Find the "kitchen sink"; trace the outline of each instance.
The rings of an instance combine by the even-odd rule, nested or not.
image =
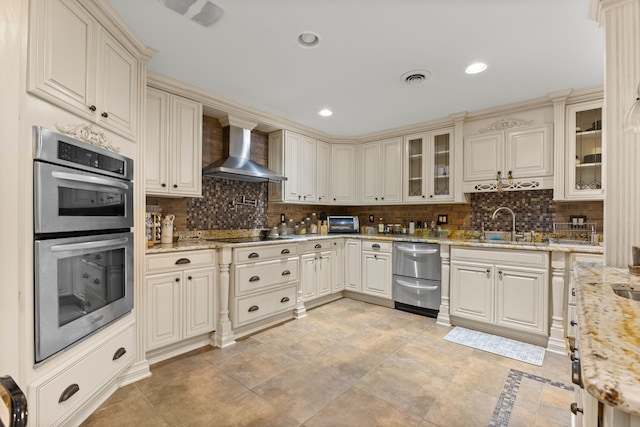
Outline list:
[[[640,290],[631,290],[617,289],[613,289],[614,293],[619,296],[632,300],[636,301],[640,301]]]

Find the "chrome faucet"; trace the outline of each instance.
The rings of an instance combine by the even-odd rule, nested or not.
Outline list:
[[[513,210],[508,207],[502,206],[500,207],[499,207],[494,211],[492,215],[492,219],[495,219],[497,213],[501,210],[506,210],[510,212],[512,216],[512,226],[511,237],[511,241],[515,241],[516,235],[515,218],[515,214]]]

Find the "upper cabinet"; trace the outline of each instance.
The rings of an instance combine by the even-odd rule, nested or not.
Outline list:
[[[553,148],[552,125],[548,124],[540,126],[519,127],[503,131],[486,133],[464,137],[464,192],[494,191],[502,182],[508,189],[540,189],[553,187]]]
[[[603,162],[602,155],[603,141],[602,108],[603,104],[601,100],[573,105],[567,107],[566,146],[565,185],[565,199],[579,199],[600,200],[604,199],[603,180]]]
[[[354,144],[331,144],[331,158],[332,170],[330,175],[331,183],[331,202],[334,204],[356,204],[357,199],[356,192],[357,184],[356,169],[358,153],[358,145]]]
[[[138,97],[140,84],[139,70],[142,66],[134,55],[120,43],[76,0],[33,1],[31,20],[32,36],[30,40],[28,89],[30,93],[131,140],[135,140],[137,133]]]
[[[147,88],[146,135],[146,161],[145,165],[146,191],[148,195],[175,197],[202,197],[202,105],[189,99],[152,88]]]
[[[454,194],[452,186],[453,166],[452,162],[453,156],[453,128],[411,135],[404,137],[403,156],[404,161],[403,172],[403,201],[412,203],[435,202],[454,201]]]
[[[362,164],[361,201],[368,204],[397,203],[402,202],[402,138],[393,138],[386,140],[363,144],[362,151]]]

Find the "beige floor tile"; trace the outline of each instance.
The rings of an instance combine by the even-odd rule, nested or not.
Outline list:
[[[382,356],[368,351],[361,350],[350,345],[345,342],[342,342],[328,348],[311,359],[307,361],[307,365],[320,369],[325,372],[348,383],[353,383],[382,363],[386,359]]]
[[[548,384],[544,384],[541,391],[540,400],[540,404],[543,405],[543,404],[559,408],[566,410],[574,400],[574,393]]]
[[[535,427],[537,415],[536,408],[525,407],[516,405],[514,407],[510,417],[508,427]]]
[[[341,395],[326,406],[305,423],[305,427],[334,427],[339,426],[360,427],[373,427],[377,426],[392,427],[403,427],[418,426],[421,420],[419,417],[409,415],[399,408],[382,399],[376,397],[353,387]]]
[[[285,413],[297,421],[303,423],[349,388],[349,384],[330,375],[322,370],[305,365],[301,365],[286,371],[254,387],[252,391],[267,401],[274,407]]]
[[[115,426],[128,427],[136,427],[140,426],[149,427],[156,427],[170,426],[157,411],[145,398],[138,396],[133,396],[110,405],[102,407],[92,414],[82,425],[85,427],[111,427]]]
[[[309,334],[307,331],[291,330],[288,334],[282,337],[271,340],[269,345],[289,356],[301,361],[306,361],[338,342],[336,340],[322,333]]]
[[[457,427],[484,426],[489,424],[492,415],[497,402],[497,397],[475,389],[470,389],[463,385],[452,385],[447,388],[442,388],[439,390],[445,390],[438,398],[429,410],[424,419],[440,426]]]
[[[510,369],[502,364],[496,363],[473,357],[469,357],[465,363],[465,369],[459,370],[451,381],[459,386],[463,386],[469,389],[479,390],[490,394],[494,396],[499,396],[503,389],[504,384],[509,374]]]
[[[389,356],[410,340],[408,338],[400,336],[396,334],[387,333],[370,328],[354,334],[348,339],[348,344],[362,351],[366,351],[378,355]]]
[[[248,339],[239,340],[235,343],[222,349],[218,348],[208,347],[206,352],[200,353],[201,358],[211,364],[216,364],[226,359],[253,348],[261,345],[260,342],[251,338],[246,338]]]
[[[543,384],[539,381],[529,379],[522,377],[519,389],[515,403],[515,406],[520,406],[535,411],[538,409],[540,402],[540,397]]]
[[[541,403],[538,409],[538,424],[543,420],[549,420],[549,422],[553,421],[562,425],[568,423],[570,423],[571,415],[569,405],[564,407],[560,407],[556,405],[550,405],[545,403]]]
[[[160,362],[151,366],[151,376],[136,383],[136,386],[145,394],[154,388],[163,387],[169,387],[177,381],[180,381],[187,372],[211,366],[208,362],[202,358],[200,352],[190,352],[165,361]]]
[[[413,340],[398,349],[390,358],[397,360],[406,366],[417,370],[421,370],[449,381],[464,368],[468,357],[464,354],[451,353],[447,354],[432,348],[429,344],[429,340],[419,337]]]

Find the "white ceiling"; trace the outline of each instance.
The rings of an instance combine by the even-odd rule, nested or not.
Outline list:
[[[551,91],[603,85],[604,45],[602,30],[588,16],[588,0],[209,0],[223,9],[223,17],[210,27],[204,27],[164,6],[164,0],[109,0],[113,7],[146,44],[159,52],[148,64],[149,69],[203,89],[210,93],[289,120],[333,136],[357,136],[445,117],[454,113],[477,110],[546,96]],[[401,78],[404,72],[423,68],[431,72],[430,80],[418,85],[407,85]],[[296,39],[303,30],[320,34],[320,42],[316,48],[301,48]],[[488,70],[478,75],[465,75],[464,68],[476,60],[488,63]],[[335,113],[326,119],[317,115],[320,108],[330,108]],[[206,0],[199,0],[193,7],[199,10]]]

